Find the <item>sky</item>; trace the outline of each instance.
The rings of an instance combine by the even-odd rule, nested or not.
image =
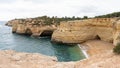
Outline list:
[[[76,16],[80,17],[87,16],[91,17],[99,15],[107,14],[109,13],[116,12],[120,11],[120,0],[0,0],[0,20],[5,20],[5,21],[17,18],[23,18],[36,17],[45,15],[50,16],[56,16],[60,17],[69,16],[69,17]]]

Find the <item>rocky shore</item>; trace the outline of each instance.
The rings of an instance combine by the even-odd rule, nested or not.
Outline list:
[[[11,50],[7,50],[5,51],[0,51],[0,68],[74,68],[74,62],[57,62],[57,61],[56,57],[51,57],[39,54],[35,53],[37,54],[24,53],[16,52]]]
[[[49,23],[51,24],[46,23],[46,19],[38,19],[40,18],[36,19],[29,18],[27,19],[17,19],[9,21],[6,25],[11,26],[12,26],[12,32],[14,33],[21,34],[25,34],[39,37],[40,36],[51,36],[51,41],[61,43],[66,43],[70,44],[71,42],[71,44],[75,43],[79,44],[77,43],[82,43],[89,40],[98,39],[100,40],[109,42],[114,44],[115,46],[118,42],[119,44],[120,38],[120,18],[96,18],[81,20],[68,21],[64,21],[60,22],[60,25],[55,23],[54,19],[52,22],[54,22],[54,23]]]
[[[86,59],[74,62],[58,62],[56,58],[54,57],[50,57],[39,54],[21,53],[9,50],[7,51],[0,51],[0,68],[119,68],[120,66],[120,62],[119,64],[120,59],[118,55],[113,54],[112,50],[113,50],[114,45],[115,45],[120,42],[120,18],[93,18],[95,19],[90,19],[75,21],[61,22],[59,26],[57,26],[54,24],[46,25],[44,24],[42,19],[36,20],[26,19],[18,20],[14,20],[7,22],[10,24],[5,24],[12,26],[12,31],[13,33],[22,34],[28,34],[34,36],[39,36],[50,35],[52,36],[51,40],[56,42],[65,43],[80,43],[82,49],[86,50],[87,54],[88,52],[89,57]]]
[[[5,25],[10,26],[12,27],[12,31],[13,33],[22,34],[34,36],[40,37],[38,36],[51,36],[53,32],[57,27],[56,23],[46,24],[45,21],[47,20],[39,19],[34,18],[36,19],[29,18],[27,19],[15,19],[7,22]]]

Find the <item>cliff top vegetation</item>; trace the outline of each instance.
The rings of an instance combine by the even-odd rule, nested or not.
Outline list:
[[[111,18],[116,17],[120,17],[120,12],[115,12],[113,13],[107,14],[105,15],[95,16],[95,18]]]
[[[83,18],[79,17],[74,17],[76,16],[70,17],[66,17],[68,16],[63,17],[59,17],[55,16],[51,17],[46,16],[42,16],[40,17],[31,18],[21,19],[16,19],[14,20],[19,20],[23,23],[24,22],[31,22],[29,23],[35,22],[33,23],[37,25],[38,24],[50,25],[53,24],[58,24],[62,21],[69,21],[78,20],[87,19],[89,17],[85,16]]]

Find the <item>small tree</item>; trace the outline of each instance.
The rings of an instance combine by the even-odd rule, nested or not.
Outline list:
[[[113,48],[113,52],[117,54],[120,54],[120,43],[119,43]]]
[[[88,19],[88,16],[84,16],[83,19]]]

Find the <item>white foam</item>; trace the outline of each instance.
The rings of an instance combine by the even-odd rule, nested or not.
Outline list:
[[[85,49],[81,48],[82,47],[78,44],[79,47],[82,51],[86,58],[88,58],[89,57]]]

